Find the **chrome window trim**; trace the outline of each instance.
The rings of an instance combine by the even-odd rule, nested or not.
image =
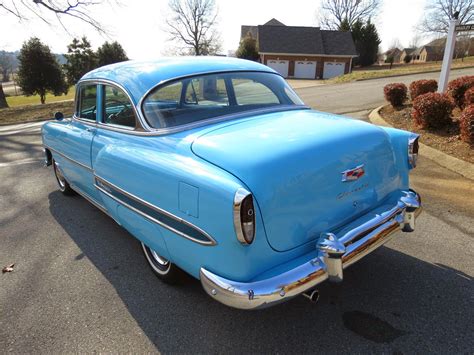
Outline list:
[[[242,203],[245,198],[251,194],[249,191],[243,188],[239,188],[236,192],[234,196],[233,211],[233,219],[234,227],[238,241],[244,245],[250,245],[255,239],[255,225],[254,228],[254,236],[250,244],[246,241],[242,227],[241,219],[240,215]]]
[[[305,105],[293,106],[295,105],[280,105],[272,107],[269,108],[252,110],[220,116],[213,118],[207,119],[184,125],[167,128],[155,129],[151,132],[152,135],[159,136],[174,133],[185,131],[204,126],[215,123],[234,120],[232,119],[244,118],[253,114],[263,114],[268,113],[289,111],[296,110],[307,110],[311,108]]]
[[[260,109],[225,115],[207,119],[184,125],[177,126],[170,128],[154,128],[149,125],[145,117],[143,110],[143,105],[144,101],[152,91],[168,84],[172,82],[194,77],[206,75],[236,73],[264,73],[276,75],[281,77],[286,81],[280,74],[275,72],[262,70],[218,70],[216,71],[198,72],[181,76],[179,76],[160,81],[159,83],[147,90],[138,103],[137,107],[146,125],[147,130],[155,133],[155,135],[161,135],[179,132],[206,125],[223,121],[229,120],[240,117],[243,114],[267,112],[268,109]],[[311,109],[306,105],[282,105],[280,106],[275,106],[271,112],[278,112],[280,108],[283,111],[297,109]]]
[[[246,72],[255,73],[266,73],[281,76],[280,74],[274,72],[262,70],[219,70],[213,71],[199,72],[176,77],[163,80],[146,91],[146,92],[139,101],[137,105],[133,105],[134,112],[136,113],[139,123],[143,131],[135,129],[120,128],[107,124],[96,121],[85,120],[78,117],[75,112],[72,118],[73,121],[79,121],[88,125],[126,134],[141,136],[159,136],[176,133],[211,124],[235,119],[247,116],[253,114],[260,114],[278,112],[282,112],[292,110],[310,109],[310,107],[305,105],[291,105],[277,106],[269,108],[252,110],[221,116],[200,121],[185,125],[168,128],[155,129],[149,126],[144,117],[142,110],[142,103],[152,90],[173,81],[176,81],[195,76],[210,74],[218,74]],[[80,80],[76,87],[83,83],[90,83],[112,85],[124,91],[132,103],[134,102],[125,87],[114,81],[107,79],[92,78]]]
[[[76,91],[80,86],[82,84],[86,84],[105,85],[114,86],[118,89],[124,92],[130,102],[137,120],[138,126],[143,129],[147,130],[146,126],[142,123],[145,121],[138,110],[130,94],[125,87],[114,81],[107,79],[92,78],[90,79],[84,79],[78,82],[76,86]],[[114,125],[101,122],[101,118],[97,117],[96,121],[93,122],[98,125],[102,128],[125,133],[142,134],[146,132],[137,130],[137,128],[131,127]],[[77,112],[75,112],[72,118],[75,120],[78,120],[82,122],[91,124],[93,121],[89,120],[85,120],[77,116]]]
[[[114,189],[128,197],[145,206],[169,217],[180,223],[184,224],[200,233],[208,239],[208,242],[199,240],[176,229],[158,220],[121,200],[107,191],[96,183],[94,186],[99,190],[117,202],[157,224],[184,238],[205,246],[212,246],[217,245],[217,242],[206,232],[197,226],[167,211],[144,200],[126,191],[112,183],[94,174],[94,178],[100,182]]]
[[[73,163],[86,169],[90,171],[92,171],[94,170],[90,167],[66,155],[65,154],[58,151],[57,150],[46,145],[43,145],[44,149],[48,149],[53,152],[59,155]]]

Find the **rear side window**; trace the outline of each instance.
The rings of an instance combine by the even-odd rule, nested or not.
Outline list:
[[[116,87],[108,85],[104,85],[104,95],[103,116],[102,123],[134,128],[136,125],[136,119],[133,106],[128,97],[122,90]]]
[[[97,85],[81,85],[79,90],[79,94],[78,98],[79,98],[77,114],[78,118],[94,121],[96,120],[97,110]]]

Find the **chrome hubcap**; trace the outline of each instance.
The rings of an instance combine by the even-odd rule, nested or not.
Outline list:
[[[155,261],[159,264],[163,266],[167,266],[169,263],[169,261],[157,254],[154,250],[150,249],[151,253],[152,256]]]
[[[55,167],[55,171],[58,182],[59,185],[61,189],[65,189],[66,185],[66,181],[57,163],[55,162],[54,161]]]

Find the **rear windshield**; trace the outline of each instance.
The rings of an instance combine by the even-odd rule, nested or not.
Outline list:
[[[190,77],[172,82],[158,87],[149,93],[143,102],[142,110],[149,125],[154,128],[166,128],[179,126],[221,116],[264,108],[293,105],[303,105],[302,101],[289,86],[283,78],[276,74],[257,72],[232,72],[234,73],[213,74]]]

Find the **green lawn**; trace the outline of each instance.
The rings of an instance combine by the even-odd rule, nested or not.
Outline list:
[[[441,69],[441,62],[429,62],[427,63],[408,64],[398,65],[390,69],[385,65],[381,68],[375,65],[366,69],[356,69],[351,73],[331,79],[325,81],[325,83],[342,83],[361,80],[394,76],[427,72],[433,71],[437,71]],[[451,69],[457,68],[474,67],[474,57],[465,57],[464,60],[458,59],[453,60]]]
[[[37,95],[31,96],[27,96],[21,95],[19,96],[10,96],[6,98],[8,103],[9,107],[15,107],[27,105],[32,105],[40,104],[40,97]],[[74,99],[75,93],[75,87],[71,86],[67,94],[59,96],[55,96],[51,94],[47,94],[46,99],[46,103],[50,103],[54,102]]]

